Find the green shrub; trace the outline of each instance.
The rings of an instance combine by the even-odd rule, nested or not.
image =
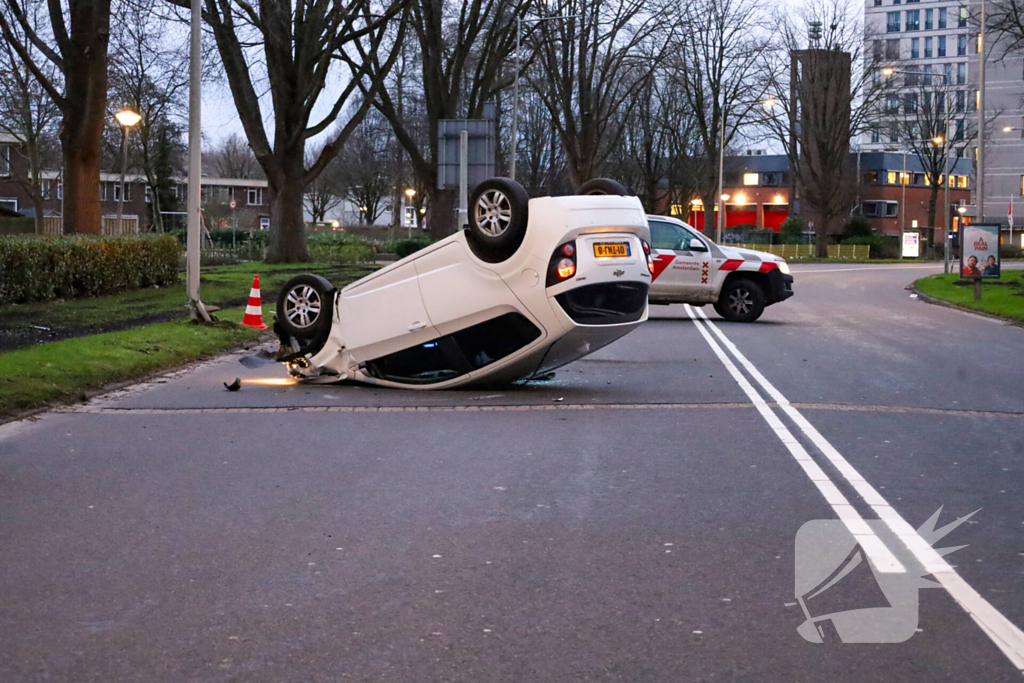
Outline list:
[[[399,258],[403,258],[412,254],[430,245],[431,243],[430,239],[425,237],[419,237],[411,239],[399,240],[395,241],[394,247],[394,252]]]
[[[779,244],[800,244],[805,242],[804,232],[808,230],[807,222],[801,217],[797,215],[791,215],[781,224],[778,238]]]
[[[871,247],[870,254],[870,258],[889,259],[895,259],[900,257],[900,237],[877,234],[872,234],[865,236],[850,237],[841,240],[841,244],[846,245],[868,245]]]
[[[266,246],[269,241],[269,231],[254,231],[250,233],[248,230],[235,230],[234,235],[234,245],[239,246],[246,244],[250,244],[262,246]],[[210,239],[213,244],[221,248],[231,248],[233,243],[232,231],[229,227],[228,229],[219,229],[210,231]]]
[[[843,233],[844,238],[864,237],[873,235],[873,229],[869,219],[863,216],[853,216],[845,225]]]
[[[314,261],[341,264],[364,263],[371,262],[375,259],[376,251],[371,243],[364,239],[339,231],[310,234],[307,239],[307,244],[311,257]]]
[[[110,237],[86,236],[51,237],[0,237],[0,303],[17,303],[108,294],[136,288],[170,284],[178,280],[181,248],[173,236],[147,236]]]

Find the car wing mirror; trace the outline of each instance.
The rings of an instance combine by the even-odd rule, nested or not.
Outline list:
[[[689,250],[696,252],[707,252],[708,250],[702,241],[696,238],[691,238],[689,242]]]

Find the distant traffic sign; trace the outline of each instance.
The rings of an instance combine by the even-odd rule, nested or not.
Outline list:
[[[237,202],[235,199],[231,199],[229,205],[232,210],[236,208],[237,204]]]

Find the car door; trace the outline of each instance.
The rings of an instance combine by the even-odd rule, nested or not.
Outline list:
[[[651,292],[651,299],[656,301],[667,298],[677,301],[700,303],[710,301],[713,262],[707,241],[695,233],[672,222],[649,218],[653,247],[656,251],[654,281]]]

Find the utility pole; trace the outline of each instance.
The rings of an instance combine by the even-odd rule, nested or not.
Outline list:
[[[199,290],[200,279],[201,179],[201,32],[202,21],[200,2],[191,2],[190,82],[189,93],[189,163],[187,209],[186,283],[188,296],[193,319],[213,322],[200,299]]]
[[[986,50],[985,27],[986,21],[985,0],[981,0],[979,37],[978,42],[979,63],[978,118],[977,177],[977,214],[979,222],[984,222],[985,218],[984,171],[984,149],[985,145],[984,134],[984,122],[986,100],[985,95],[985,71],[986,61],[985,54]]]

